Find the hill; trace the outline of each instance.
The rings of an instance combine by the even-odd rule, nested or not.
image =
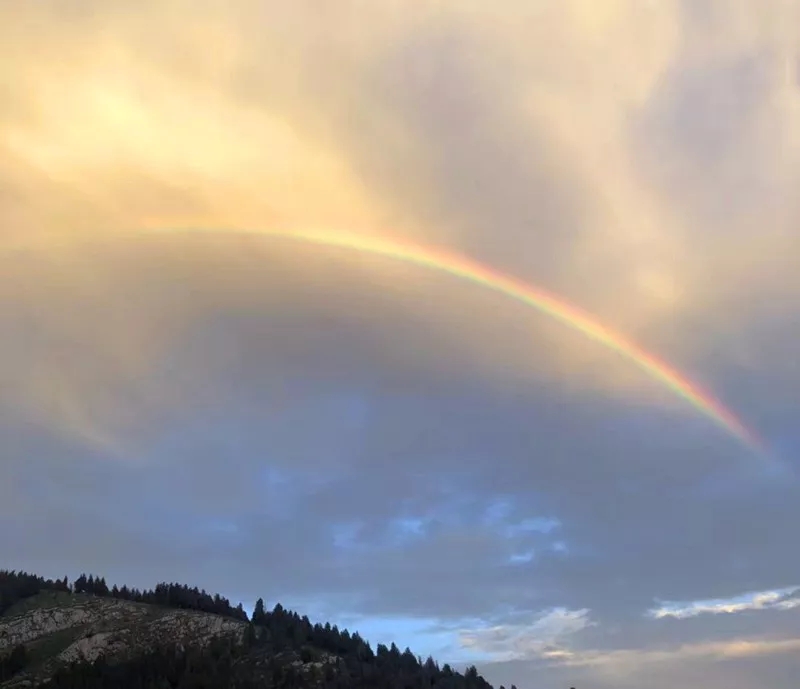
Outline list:
[[[278,604],[268,612],[260,598],[250,619],[240,605],[234,608],[226,598],[183,585],[163,583],[148,591],[106,585],[105,578],[81,575],[71,586],[66,578],[54,581],[26,573],[0,571],[0,688],[25,689],[45,685],[50,689],[134,688],[139,689],[293,688],[404,689],[493,689],[471,666],[463,675],[429,658],[424,661],[407,649],[401,652],[395,644],[373,647],[358,635],[328,624],[315,624]]]

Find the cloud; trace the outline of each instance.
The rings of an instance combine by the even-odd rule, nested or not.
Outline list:
[[[611,1],[422,3],[342,2],[334,9],[307,2],[46,2],[0,5],[0,423],[0,547],[11,565],[63,577],[89,568],[138,587],[176,578],[249,601],[261,595],[314,613],[403,634],[460,661],[479,656],[496,683],[633,686],[645,671],[655,689],[698,683],[711,687],[793,686],[798,618],[791,591],[800,562],[793,525],[797,523],[798,308],[800,132],[797,49],[800,3],[775,0]],[[787,470],[778,475],[614,355],[552,322],[474,287],[395,263],[223,231],[274,226],[391,235],[459,251],[579,305],[691,375],[762,433]],[[138,230],[186,224],[220,228],[216,235],[147,234]]]
[[[726,600],[722,599],[698,601],[694,601],[690,603],[664,603],[658,608],[649,610],[648,614],[657,619],[668,617],[682,619],[704,614],[730,614],[754,610],[790,610],[800,605],[800,600],[797,595],[800,590],[795,587],[789,587],[781,590],[754,592]]]
[[[628,673],[645,670],[648,665],[691,661],[701,659],[719,659],[748,658],[796,651],[800,646],[800,639],[783,639],[779,640],[759,639],[741,639],[729,642],[687,645],[669,649],[656,649],[643,652],[639,650],[624,650],[608,653],[584,653],[572,654],[568,652],[561,653],[555,656],[557,660],[567,665],[586,666],[607,666],[613,668],[614,673],[619,672],[621,667],[627,666]]]
[[[542,614],[527,622],[461,632],[460,639],[462,646],[487,654],[495,661],[534,658],[552,659],[559,660],[571,655],[563,646],[564,639],[592,625],[587,609],[570,611],[559,607]]]

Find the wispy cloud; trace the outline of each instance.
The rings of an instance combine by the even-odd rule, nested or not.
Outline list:
[[[656,619],[671,618],[683,619],[705,614],[731,614],[748,611],[765,610],[790,610],[800,606],[800,587],[789,587],[783,589],[771,591],[752,592],[731,598],[695,601],[682,603],[676,602],[664,602],[658,607],[648,611],[648,615]]]
[[[462,646],[487,655],[494,661],[504,661],[522,659],[560,659],[571,655],[565,643],[575,634],[594,624],[591,620],[588,610],[568,610],[561,608],[555,608],[523,622],[473,630],[462,630],[459,637]]]
[[[582,666],[599,666],[612,668],[614,672],[628,672],[655,664],[702,660],[719,660],[739,658],[748,658],[794,652],[800,649],[800,638],[788,639],[758,639],[742,638],[732,641],[700,643],[661,649],[629,649],[606,652],[582,652],[564,653],[556,657],[557,661],[567,665]]]

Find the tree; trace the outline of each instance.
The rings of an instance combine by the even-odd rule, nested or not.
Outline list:
[[[83,593],[87,592],[87,578],[84,572],[74,581],[73,589],[75,593]]]
[[[256,603],[251,619],[253,624],[260,625],[266,625],[267,619],[263,599],[259,598]]]
[[[256,645],[256,632],[255,628],[254,623],[250,622],[247,626],[245,630],[244,637],[244,643],[246,647],[251,648]]]
[[[108,596],[109,590],[105,580],[103,577],[97,577],[95,580],[95,589],[94,594],[100,596]]]

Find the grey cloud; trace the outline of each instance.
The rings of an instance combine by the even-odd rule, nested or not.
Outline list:
[[[447,228],[455,226],[458,244],[474,255],[484,256],[488,262],[538,276],[540,283],[557,284],[559,267],[552,259],[570,246],[581,225],[581,196],[567,170],[559,169],[557,156],[544,132],[531,132],[524,124],[519,92],[514,87],[514,69],[500,53],[488,53],[484,44],[457,23],[427,29],[382,58],[365,76],[367,97],[411,135],[419,159],[398,167],[398,158],[377,139],[364,138],[362,128],[355,149],[367,179],[402,206],[422,210],[426,226]],[[536,249],[520,253],[519,247]]]

